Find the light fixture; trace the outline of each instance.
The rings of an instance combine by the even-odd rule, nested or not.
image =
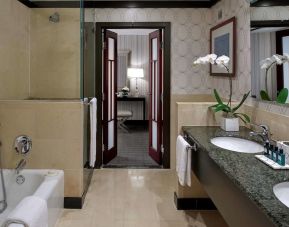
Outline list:
[[[144,76],[144,70],[141,68],[128,68],[127,73],[128,78],[132,78],[130,79],[135,78],[136,80],[136,89],[135,96],[139,96],[138,83],[137,83],[139,78],[143,78]]]

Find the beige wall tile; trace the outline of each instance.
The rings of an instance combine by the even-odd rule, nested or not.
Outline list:
[[[65,169],[64,172],[64,182],[65,186],[64,195],[67,197],[81,197],[83,193],[83,170],[81,169]]]
[[[38,169],[58,169],[69,170],[65,176],[68,175],[68,179],[65,179],[65,196],[82,196],[83,181],[80,172],[83,176],[83,105],[79,102],[62,102],[40,101],[0,101],[0,140],[3,145],[1,149],[3,156],[4,164],[4,168],[15,168],[22,156],[17,155],[13,147],[14,141],[17,136],[25,134],[32,138],[33,146],[30,154],[25,157],[27,160],[27,168]],[[77,173],[75,177],[72,176],[76,171]],[[72,184],[74,188],[70,188]]]
[[[31,68],[31,92],[30,96],[34,98],[80,98],[80,15],[79,9],[31,9],[31,37],[30,46],[31,60],[30,64]],[[60,23],[53,23],[48,20],[49,16],[57,11],[60,15]]]
[[[19,2],[15,0],[2,0],[0,10],[0,28],[1,32],[0,39],[0,99],[23,99],[28,97],[29,93],[29,13],[29,9]]]

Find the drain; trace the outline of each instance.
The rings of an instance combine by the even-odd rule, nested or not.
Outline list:
[[[17,176],[16,180],[17,184],[21,185],[22,184],[25,182],[25,177],[22,175],[18,175],[20,176]]]

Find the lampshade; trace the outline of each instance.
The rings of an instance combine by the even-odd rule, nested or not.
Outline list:
[[[128,68],[127,73],[128,78],[143,78],[144,76],[144,70],[141,68]]]

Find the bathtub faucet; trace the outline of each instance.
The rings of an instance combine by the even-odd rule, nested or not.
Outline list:
[[[22,159],[17,165],[15,169],[16,170],[16,174],[19,174],[21,170],[23,170],[26,165],[26,160],[24,159]]]

